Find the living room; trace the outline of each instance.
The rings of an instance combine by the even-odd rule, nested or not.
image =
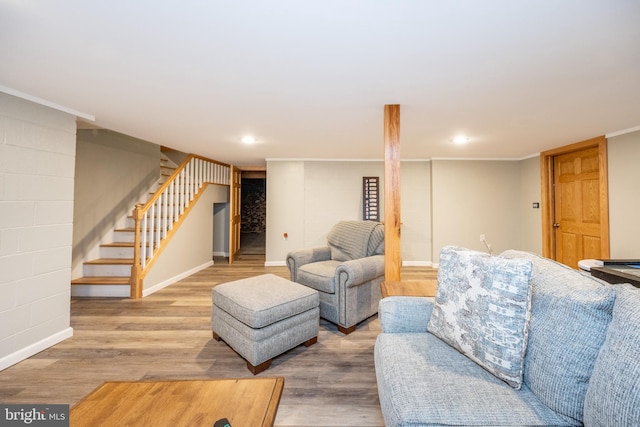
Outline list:
[[[627,110],[619,115],[620,120],[594,124],[580,108],[586,103],[565,101],[564,108],[544,123],[553,136],[536,149],[506,156],[484,156],[486,148],[470,145],[469,155],[457,146],[457,154],[431,155],[443,138],[433,138],[433,149],[416,135],[414,122],[448,122],[451,136],[460,127],[443,117],[415,114],[420,102],[408,103],[402,142],[407,148],[402,164],[403,260],[406,266],[424,268],[437,264],[441,247],[452,243],[480,250],[486,249],[477,237],[483,233],[496,253],[509,248],[540,253],[542,248],[541,209],[532,207],[541,200],[539,152],[601,135],[607,135],[611,258],[637,258],[637,242],[640,237],[633,213],[640,207],[634,191],[640,175],[636,165],[640,155],[640,135],[637,100],[637,77],[631,77],[636,86],[608,92],[590,112],[615,109],[618,102]],[[128,120],[113,122],[104,119],[102,108],[86,109],[83,102],[50,93],[44,78],[34,80],[34,87],[15,80],[21,68],[3,67],[0,82],[3,86],[0,102],[3,135],[0,176],[2,184],[2,238],[0,294],[0,317],[5,328],[0,340],[2,370],[21,361],[44,368],[50,361],[27,358],[73,335],[69,283],[72,267],[72,243],[78,219],[73,217],[77,154],[77,118],[128,136]],[[304,149],[319,151],[312,143],[298,143],[304,150],[286,158],[278,151],[259,156],[267,173],[267,239],[265,267],[282,268],[287,251],[321,243],[330,227],[340,219],[360,217],[362,176],[383,176],[382,106],[396,98],[381,93],[367,108],[376,110],[365,121],[368,134],[358,140],[355,155],[332,157],[320,148],[320,154],[306,155]],[[207,145],[207,153],[199,153],[224,162],[233,150],[245,156],[248,148],[220,143]],[[630,63],[633,51],[621,54],[617,65],[628,69],[611,71],[611,80],[624,80],[630,74],[637,76],[637,64]],[[301,123],[323,122],[321,127],[333,127],[320,119],[323,109],[313,117],[295,124],[295,131],[305,130]],[[442,109],[451,112],[467,108],[439,97]],[[166,141],[136,134],[136,138],[154,146],[169,145]],[[535,102],[539,109],[552,107],[553,96]],[[189,153],[189,142],[180,147],[180,137],[174,137],[175,147]],[[579,137],[565,138],[563,122]],[[121,101],[132,98],[133,88],[128,83],[121,90],[129,93]],[[180,124],[171,136],[184,131],[186,120],[174,120]],[[410,139],[417,139],[421,150],[409,150]],[[545,22],[549,10],[543,9],[537,22]],[[579,90],[574,88],[564,93],[568,99]],[[633,6],[626,19],[638,17]],[[509,150],[518,143],[507,142],[502,150]],[[427,100],[433,92],[422,92],[419,96]],[[486,84],[485,74],[479,73],[478,80]],[[485,88],[481,93],[490,98],[491,91]],[[347,102],[345,110],[359,108]],[[338,144],[349,145],[349,140],[341,139]],[[497,111],[506,116],[505,106]],[[496,123],[509,123],[501,117]],[[333,103],[341,99],[334,93]],[[339,139],[332,133],[328,139]],[[263,111],[271,106],[262,104]]]

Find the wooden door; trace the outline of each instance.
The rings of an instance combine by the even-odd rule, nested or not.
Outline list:
[[[240,249],[241,216],[241,211],[240,207],[241,199],[241,171],[232,165],[231,170],[230,201],[230,208],[229,257],[229,264],[232,264],[239,253]]]
[[[545,173],[550,179],[547,198],[550,204],[543,215],[543,240],[548,239],[548,248],[543,248],[543,254],[571,267],[578,268],[578,260],[591,258],[600,259],[609,257],[608,204],[606,171],[606,139],[603,137],[590,140],[557,150],[551,155],[547,152],[542,154],[543,164],[543,182]],[[543,159],[551,170],[545,170]],[[543,200],[545,196],[543,183]],[[545,225],[544,216],[548,218]]]

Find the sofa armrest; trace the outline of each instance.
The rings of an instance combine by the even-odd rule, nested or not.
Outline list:
[[[287,253],[286,262],[291,275],[291,280],[295,282],[297,270],[300,266],[311,263],[329,260],[331,259],[331,249],[327,246],[319,247],[297,250]]]
[[[339,286],[353,287],[370,281],[384,275],[384,255],[376,255],[373,256],[347,261],[340,264],[336,269],[336,275],[339,280]]]
[[[423,333],[427,332],[427,328],[432,312],[434,301],[433,297],[392,296],[380,299],[378,313],[383,333],[406,333],[410,332]]]

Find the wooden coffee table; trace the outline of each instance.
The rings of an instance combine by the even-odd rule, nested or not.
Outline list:
[[[430,297],[435,297],[437,286],[437,279],[428,279],[424,280],[389,281],[381,282],[382,297],[395,296],[407,296]]]
[[[70,411],[70,425],[75,427],[86,426],[172,426],[213,426],[216,420],[227,418],[232,426],[273,426],[284,383],[284,377],[265,378],[198,380],[106,382],[76,404]]]

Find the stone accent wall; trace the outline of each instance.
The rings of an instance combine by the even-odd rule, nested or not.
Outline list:
[[[266,232],[266,179],[242,179],[241,206],[241,233],[262,233]]]

